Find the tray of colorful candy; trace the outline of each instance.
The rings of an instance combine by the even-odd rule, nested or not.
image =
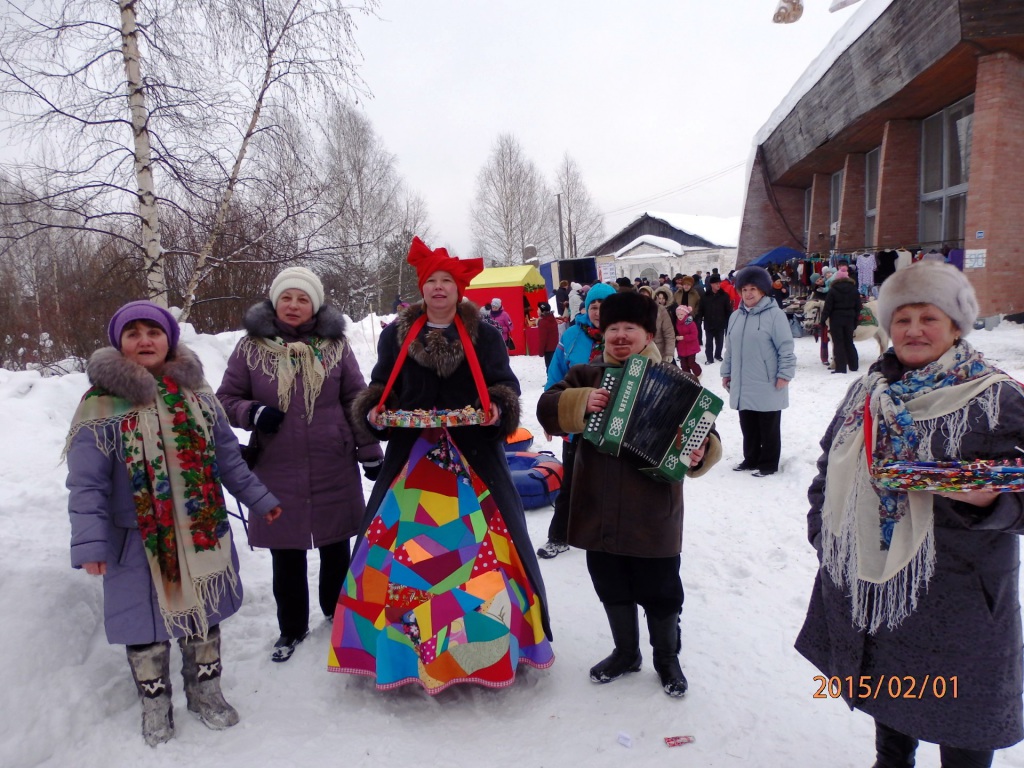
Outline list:
[[[1024,463],[1019,459],[1002,461],[987,460],[922,462],[904,461],[884,462],[873,466],[871,472],[874,484],[879,487],[898,491],[943,491],[950,492],[976,490],[1024,491]]]
[[[445,409],[383,410],[378,413],[378,423],[382,426],[405,428],[422,428],[467,426],[483,424],[487,421],[487,414],[481,410],[468,406],[462,409]]]

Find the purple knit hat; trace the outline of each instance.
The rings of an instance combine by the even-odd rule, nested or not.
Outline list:
[[[126,325],[138,320],[146,320],[156,323],[164,330],[169,342],[168,351],[173,352],[179,342],[180,330],[177,322],[168,310],[148,300],[139,300],[125,304],[114,313],[108,325],[108,337],[112,345],[119,350],[121,349],[121,335]]]

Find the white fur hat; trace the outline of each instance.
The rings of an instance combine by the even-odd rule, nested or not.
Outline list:
[[[971,331],[979,312],[979,307],[973,287],[963,272],[953,265],[934,261],[920,261],[904,269],[897,271],[883,282],[878,299],[878,319],[882,327],[889,333],[893,315],[899,307],[910,304],[932,304],[949,316],[964,337]]]
[[[318,312],[324,301],[325,295],[323,286],[316,274],[304,267],[289,267],[280,272],[273,281],[269,292],[269,298],[275,307],[282,293],[290,289],[297,289],[306,293],[311,301],[314,315]]]

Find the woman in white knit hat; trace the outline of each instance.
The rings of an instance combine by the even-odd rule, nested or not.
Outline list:
[[[986,361],[966,340],[979,312],[974,290],[964,274],[952,265],[922,262],[897,272],[883,283],[878,300],[879,321],[892,338],[892,346],[848,392],[821,443],[823,453],[809,491],[808,535],[821,560],[806,619],[795,647],[820,670],[827,697],[838,696],[875,719],[877,766],[913,766],[918,740],[939,743],[942,766],[989,766],[995,751],[1024,739],[1022,703],[1022,632],[1019,601],[1019,534],[1024,533],[1024,498],[996,478],[976,483],[946,477],[942,483],[935,462],[1016,459],[1024,426],[1024,393],[1020,384]]]
[[[375,479],[383,456],[381,448],[362,420],[350,418],[350,404],[366,385],[345,335],[346,323],[341,312],[326,302],[320,278],[304,267],[290,267],[278,274],[270,287],[269,299],[250,308],[243,321],[247,334],[234,349],[218,393],[233,426],[253,431],[250,446],[259,446],[250,459],[255,473],[280,500],[287,520],[270,528],[257,519],[250,521],[249,544],[271,549],[279,637],[272,652],[272,661],[285,662],[309,630],[309,604],[306,551],[316,546],[320,554],[319,604],[326,617],[332,617],[350,557],[349,539],[358,532],[365,509],[358,463],[368,479]]]

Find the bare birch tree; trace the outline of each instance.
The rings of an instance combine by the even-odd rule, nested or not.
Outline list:
[[[604,240],[604,223],[603,216],[594,204],[582,178],[582,174],[576,162],[566,153],[557,169],[556,176],[556,190],[561,196],[561,217],[563,241],[566,245],[566,258],[576,258],[598,245]],[[554,215],[555,231],[557,231],[558,215],[556,210]]]
[[[372,12],[378,0],[364,0],[360,6],[344,5],[342,0],[183,0],[6,0],[7,13],[0,15],[0,103],[14,120],[9,131],[34,149],[28,156],[8,164],[49,192],[37,201],[70,218],[75,229],[111,234],[128,241],[145,261],[148,293],[156,300],[167,298],[162,276],[164,259],[176,246],[161,242],[158,212],[172,207],[206,230],[182,297],[185,318],[203,279],[211,273],[210,260],[239,191],[260,183],[260,173],[244,173],[246,158],[255,143],[279,130],[274,115],[314,113],[319,105],[359,85],[354,68],[354,12]],[[27,218],[28,231],[54,226],[46,220]]]
[[[549,212],[555,201],[534,163],[526,156],[513,134],[500,134],[487,162],[478,174],[476,195],[471,214],[471,227],[474,238],[474,254],[495,266],[509,266],[523,264],[523,249],[528,245],[535,245],[540,253],[550,255],[552,240],[558,229],[551,229]]]

